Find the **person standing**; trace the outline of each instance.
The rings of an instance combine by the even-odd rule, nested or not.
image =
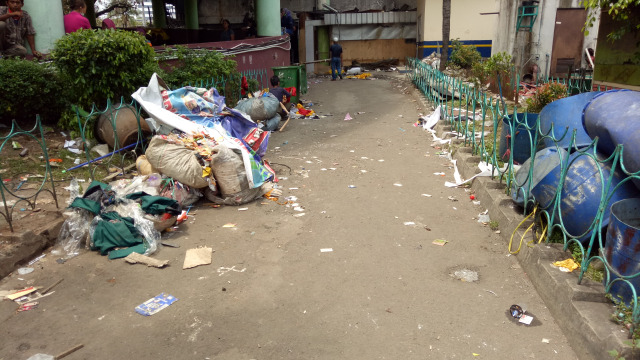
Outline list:
[[[230,27],[230,23],[227,19],[223,19],[222,23],[223,27],[223,31],[221,35],[221,41],[228,41],[235,40],[235,36],[234,32]]]
[[[66,34],[75,32],[81,29],[85,29],[90,30],[91,26],[89,21],[84,15],[86,12],[87,8],[84,0],[71,0],[70,7],[72,11],[68,14],[64,16],[64,25]]]
[[[27,12],[22,10],[24,4],[24,0],[7,0],[7,6],[0,6],[0,45],[1,54],[7,56],[26,57],[27,53],[27,49],[24,45],[25,37],[35,57],[41,58],[42,54],[36,50],[35,43],[35,31],[32,24],[32,20],[30,16]]]
[[[342,66],[341,68],[342,60],[342,55],[343,51],[341,45],[338,44],[338,37],[333,37],[333,43],[330,47],[329,52],[330,50],[331,62],[332,81],[335,81],[338,76],[342,79]]]

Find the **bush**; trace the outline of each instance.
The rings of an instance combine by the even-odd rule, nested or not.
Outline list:
[[[30,123],[35,120],[36,114],[39,114],[43,122],[49,123],[57,121],[66,103],[65,89],[68,88],[52,66],[22,59],[1,59],[0,64],[0,86],[3,94],[0,98],[0,120],[7,125],[12,118]]]
[[[457,39],[452,41],[452,51],[451,56],[449,59],[450,62],[464,69],[471,69],[474,64],[479,62],[482,60],[482,56],[478,51],[475,46],[465,46]]]
[[[174,88],[179,88],[189,84],[196,85],[197,82],[211,80],[212,78],[218,80],[227,79],[231,77],[238,78],[237,64],[234,60],[225,58],[220,52],[203,49],[190,49],[182,46],[178,46],[174,49],[170,49],[165,55],[169,58],[175,58],[177,65],[172,65],[163,78],[169,87]],[[222,89],[217,89],[221,92],[225,91]]]
[[[158,69],[154,51],[147,43],[144,37],[137,33],[124,31],[102,30],[82,30],[66,35],[58,40],[51,55],[61,74],[65,76],[72,85],[71,96],[71,102],[89,110],[93,103],[101,107],[105,105],[108,98],[118,102],[122,96],[128,102],[132,93],[140,87],[147,84],[151,76]]]
[[[527,107],[527,112],[532,113],[538,113],[548,104],[556,100],[567,97],[567,87],[562,84],[553,82],[555,83],[548,83],[538,87],[532,97],[526,99]]]

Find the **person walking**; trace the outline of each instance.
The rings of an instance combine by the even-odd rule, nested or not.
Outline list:
[[[336,78],[339,77],[342,79],[342,66],[341,68],[342,60],[342,55],[343,51],[341,45],[338,44],[338,37],[333,37],[333,43],[330,47],[329,52],[330,50],[331,62],[332,81],[336,81]]]

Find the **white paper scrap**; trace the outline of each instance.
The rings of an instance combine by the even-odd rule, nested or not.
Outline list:
[[[333,249],[331,248],[321,248],[320,251],[321,252],[323,253],[328,252],[333,252]]]

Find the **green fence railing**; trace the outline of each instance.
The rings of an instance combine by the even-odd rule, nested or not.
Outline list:
[[[577,282],[581,283],[590,266],[597,260],[604,264],[603,283],[608,294],[613,284],[620,283],[632,292],[630,324],[630,336],[636,332],[640,318],[640,309],[636,300],[637,290],[633,283],[640,273],[622,276],[602,252],[605,247],[606,234],[602,231],[608,220],[605,216],[612,201],[624,195],[625,187],[634,186],[629,182],[640,179],[640,172],[630,173],[625,169],[621,156],[624,147],[619,144],[612,155],[605,157],[597,152],[597,138],[587,145],[577,144],[576,133],[551,127],[551,131],[542,131],[537,116],[524,112],[519,114],[517,106],[507,104],[499,98],[462,80],[448,76],[415,58],[407,59],[408,76],[431,103],[441,107],[442,118],[451,128],[463,145],[471,147],[472,153],[493,166],[494,172],[492,179],[506,183],[506,192],[522,202],[523,215],[535,215],[534,224],[540,224],[539,229],[546,229],[539,237],[540,241],[562,243],[565,250],[571,249],[580,267]],[[576,234],[565,215],[574,211],[586,211],[584,206],[565,201],[576,186],[576,169],[589,168],[589,176],[579,180],[587,181],[595,195],[591,194],[591,213],[584,214],[587,219]],[[558,183],[546,189],[547,193],[536,198],[533,194],[536,153],[545,148],[558,165],[554,170],[559,178]],[[517,138],[508,134],[525,133],[523,141],[528,148],[529,168],[523,167],[524,171],[515,171],[514,151],[499,151],[501,140],[508,150],[514,148]],[[592,91],[592,82],[579,78],[559,81],[567,86],[569,94]],[[545,82],[555,81],[559,79],[545,79]],[[595,88],[599,91],[609,90],[605,88]]]

